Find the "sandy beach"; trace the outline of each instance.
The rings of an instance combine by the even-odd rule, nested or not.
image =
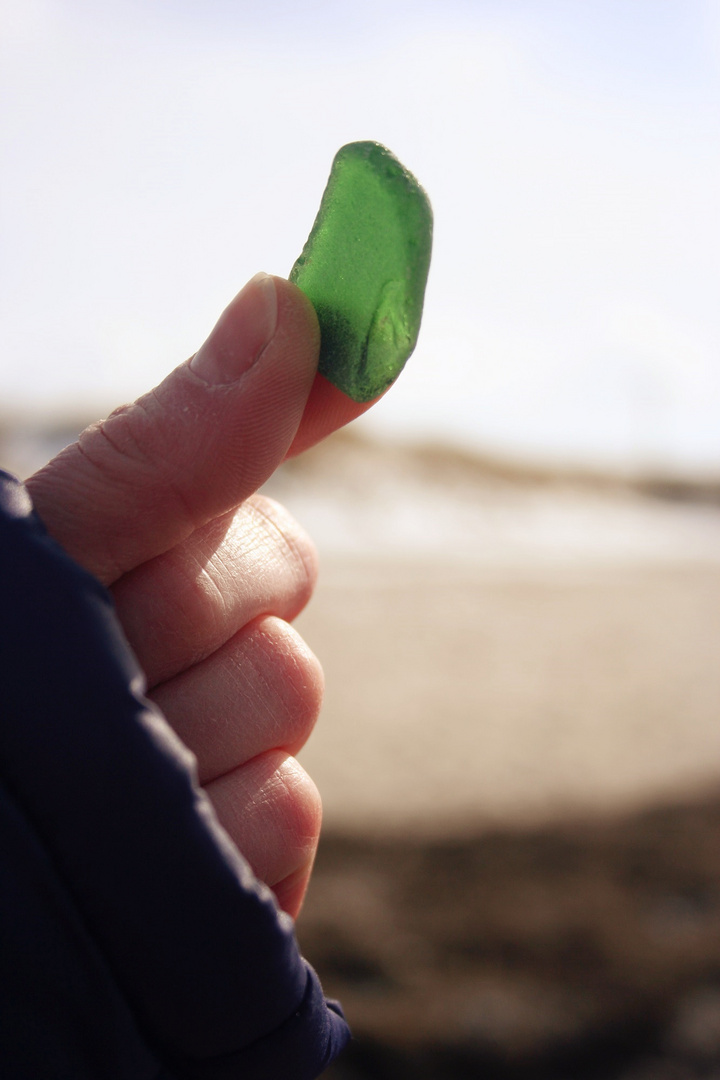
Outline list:
[[[529,472],[470,460],[455,452],[369,446],[346,435],[283,472],[269,489],[292,508],[318,541],[322,570],[316,596],[297,624],[324,664],[328,690],[318,727],[301,758],[323,793],[326,820],[313,884],[298,926],[301,942],[330,992],[344,1001],[357,1041],[329,1074],[337,1080],[450,1080],[486,1077],[515,1080],[718,1080],[720,1065],[720,513],[713,487]]]
[[[720,780],[720,565],[528,566],[513,570],[484,565],[443,567],[431,562],[327,560],[316,598],[298,625],[326,667],[326,701],[319,725],[301,758],[323,792],[328,827],[350,829],[417,827],[426,832],[460,827],[464,823],[532,822],[579,812],[626,809],[702,789]]]

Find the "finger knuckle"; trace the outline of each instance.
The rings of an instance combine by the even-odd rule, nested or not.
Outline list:
[[[276,711],[277,717],[275,735],[277,745],[293,754],[297,753],[307,741],[315,725],[321,709],[324,692],[324,676],[320,663],[298,632],[284,620],[270,616],[261,620],[255,629],[256,643],[263,656],[264,666],[282,673],[282,678],[277,691],[278,699]]]
[[[299,603],[304,606],[311,594],[317,578],[318,566],[317,550],[312,540],[291,514],[283,506],[267,496],[257,494],[248,499],[245,505],[248,512],[253,515],[264,536],[269,539],[272,546],[277,550],[286,570],[292,573]]]
[[[321,798],[316,785],[294,757],[282,751],[269,751],[256,759],[255,768],[264,776],[258,789],[264,814],[267,818],[265,832],[272,834],[271,862],[263,879],[271,886],[306,864],[315,851],[320,831],[322,812]]]

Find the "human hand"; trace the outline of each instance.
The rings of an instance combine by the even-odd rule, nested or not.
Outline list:
[[[296,916],[306,889],[319,835],[321,802],[313,784],[294,757],[311,732],[320,704],[323,680],[318,663],[289,624],[310,598],[316,574],[315,549],[300,528],[280,506],[254,493],[289,453],[299,452],[365,410],[316,374],[319,335],[314,310],[300,291],[282,279],[258,276],[231,302],[202,348],[150,393],[85,431],[76,442],[26,482],[37,510],[50,533],[81,564],[112,590],[124,630],[147,676],[149,692],[198,761],[199,776],[222,824],[261,880],[274,890],[281,908]]]

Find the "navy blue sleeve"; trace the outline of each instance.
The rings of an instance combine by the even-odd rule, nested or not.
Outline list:
[[[47,537],[22,484],[0,472],[0,1055],[3,1077],[63,1080],[172,1080],[178,1078],[225,1080],[313,1080],[346,1044],[350,1034],[337,1004],[325,1001],[316,975],[298,952],[291,919],[279,911],[269,890],[260,884],[220,826],[196,779],[193,760],[157,710],[143,696],[143,677],[121,631],[108,593]]]

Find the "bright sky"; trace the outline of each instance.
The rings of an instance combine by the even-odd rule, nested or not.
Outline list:
[[[720,8],[718,0],[365,0],[250,3],[240,0],[0,0],[1,333],[0,410],[86,406],[100,413],[142,392],[196,349],[231,296],[258,268],[286,275],[310,230],[335,150],[348,141],[372,138],[388,145],[429,191],[435,214],[435,246],[420,345],[397,386],[365,421],[369,427],[400,435],[437,435],[515,455],[606,464],[720,471]]]

